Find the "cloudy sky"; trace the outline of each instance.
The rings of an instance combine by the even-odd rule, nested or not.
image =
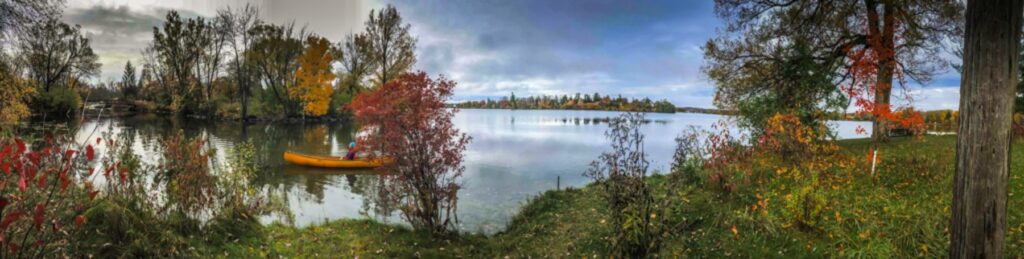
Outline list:
[[[251,4],[258,6],[264,19],[278,23],[294,22],[332,40],[340,40],[348,33],[361,31],[369,10],[392,4],[396,6],[418,39],[416,68],[432,74],[443,74],[458,82],[455,101],[500,97],[513,92],[518,96],[584,93],[621,94],[625,96],[670,100],[678,106],[712,107],[713,86],[699,70],[703,60],[701,47],[722,23],[713,15],[713,1],[616,1],[612,0],[572,1],[527,0],[519,1],[489,0],[439,1],[385,0],[70,0],[63,16],[66,22],[83,25],[104,65],[101,80],[118,79],[126,61],[138,62],[141,51],[152,38],[152,28],[160,24],[168,10],[177,10],[185,16],[211,16],[220,8],[241,6]],[[909,89],[915,105],[925,109],[957,108],[959,77],[954,72],[938,75],[930,84]]]

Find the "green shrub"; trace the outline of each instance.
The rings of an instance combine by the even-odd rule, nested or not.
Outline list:
[[[237,102],[217,102],[215,115],[217,118],[232,119],[239,119],[241,115],[241,104]]]
[[[343,91],[335,91],[332,99],[330,103],[328,112],[332,115],[338,115],[347,113],[349,107],[345,107],[352,102],[352,97],[347,92]]]
[[[610,222],[613,232],[610,238],[610,254],[617,257],[628,258],[644,258],[655,254],[660,250],[668,228],[665,222],[664,205],[658,204],[646,179],[649,165],[643,146],[644,136],[639,130],[645,119],[642,113],[628,112],[609,122],[609,128],[605,134],[612,143],[612,151],[603,153],[597,160],[591,163],[591,167],[584,175],[591,178],[604,190],[603,194],[608,207]]]
[[[78,93],[71,89],[66,87],[58,87],[50,88],[50,91],[44,91],[41,89],[37,89],[38,93],[33,100],[33,106],[36,113],[62,115],[72,113],[81,108],[81,98]]]
[[[146,257],[199,257],[202,249],[192,249],[197,246],[210,248],[256,234],[262,229],[259,220],[261,216],[284,211],[283,200],[260,189],[253,182],[259,169],[254,145],[247,142],[229,151],[227,170],[221,171],[209,167],[212,150],[206,147],[201,138],[186,138],[181,132],[160,142],[161,159],[157,165],[144,165],[132,149],[134,136],[124,132],[117,141],[107,144],[111,155],[104,157],[104,168],[111,167],[115,170],[100,173],[107,181],[121,184],[106,185],[102,198],[102,203],[86,212],[89,221],[83,243],[88,254],[105,258]]]

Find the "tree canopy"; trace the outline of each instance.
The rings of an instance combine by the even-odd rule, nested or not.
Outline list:
[[[34,24],[27,29],[27,35],[31,35],[20,40],[20,49],[22,58],[28,69],[29,76],[42,91],[48,92],[56,85],[71,87],[82,77],[92,77],[99,73],[98,57],[92,50],[89,40],[82,33],[79,26],[72,26],[55,19],[45,21]]]
[[[306,41],[306,50],[303,55],[299,57],[299,67],[296,73],[299,83],[288,88],[288,93],[292,98],[300,100],[303,104],[303,112],[308,115],[315,116],[321,116],[327,113],[333,90],[332,84],[335,78],[331,70],[331,63],[334,61],[332,55],[328,49],[330,44],[325,38],[314,36],[309,36]]]
[[[409,32],[411,26],[404,23],[395,6],[389,5],[383,9],[371,11],[369,18],[365,24],[366,29],[365,34],[368,41],[374,69],[374,85],[381,85],[410,69],[416,61],[415,52],[416,40]]]
[[[719,36],[708,41],[704,48],[706,60],[703,70],[717,86],[715,102],[720,108],[743,110],[743,106],[764,102],[786,104],[768,108],[787,113],[792,109],[803,110],[797,113],[812,114],[821,110],[846,108],[838,100],[837,92],[856,104],[862,112],[874,115],[876,140],[883,140],[889,126],[887,121],[894,110],[889,103],[894,79],[903,86],[909,80],[927,83],[933,74],[949,65],[938,57],[951,38],[958,37],[961,30],[962,3],[939,0],[917,1],[822,1],[800,0],[785,1],[763,0],[716,0],[715,11],[726,23]],[[797,62],[802,69],[796,72],[786,63]],[[811,96],[792,96],[798,92],[806,92]],[[822,86],[825,81],[834,87],[828,88]]]
[[[454,230],[458,224],[456,215],[457,209],[458,191],[461,187],[459,180],[465,168],[462,164],[465,149],[471,138],[457,129],[451,121],[457,110],[446,108],[445,102],[453,93],[455,82],[442,78],[430,79],[425,72],[405,73],[375,90],[359,94],[352,103],[356,121],[365,126],[378,129],[375,134],[360,138],[360,145],[380,150],[381,154],[371,153],[371,157],[383,156],[393,158],[395,162],[378,168],[381,172],[379,195],[389,204],[395,204],[414,228],[434,233],[446,233]]]

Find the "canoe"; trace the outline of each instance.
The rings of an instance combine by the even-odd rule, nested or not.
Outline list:
[[[293,164],[313,167],[347,169],[367,169],[379,167],[387,163],[394,162],[390,159],[386,158],[379,158],[371,160],[366,159],[346,160],[340,157],[326,156],[318,156],[302,154],[286,151],[285,150],[283,157],[285,161]]]

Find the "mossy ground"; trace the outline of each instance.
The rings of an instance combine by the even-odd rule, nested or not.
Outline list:
[[[826,215],[818,230],[768,223],[758,212],[750,210],[751,200],[741,195],[726,196],[694,185],[674,192],[680,202],[673,202],[674,212],[666,215],[684,223],[672,229],[659,256],[669,257],[943,257],[947,254],[949,211],[955,156],[955,135],[917,139],[896,139],[884,146],[882,160],[874,176],[862,174],[842,186],[835,186],[829,197],[835,214]],[[281,225],[271,225],[260,231],[261,235],[244,239],[210,253],[216,257],[350,257],[371,258],[443,257],[456,258],[543,258],[602,257],[611,228],[604,224],[606,215],[598,188],[592,186],[579,189],[549,191],[530,201],[510,223],[508,229],[493,236],[466,235],[438,238],[403,227],[387,225],[365,220],[338,220],[327,224],[299,229]],[[1012,157],[1006,258],[1024,257],[1024,200],[1018,192],[1024,189],[1024,142],[1014,142]],[[858,156],[866,154],[870,143],[865,140],[840,141],[843,151]],[[666,196],[664,175],[649,178],[657,195]]]

